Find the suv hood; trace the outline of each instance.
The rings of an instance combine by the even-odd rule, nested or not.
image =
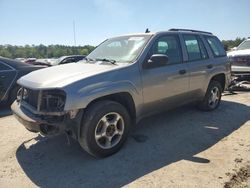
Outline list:
[[[105,64],[100,65],[96,64],[80,63],[70,63],[72,64],[68,64],[57,66],[51,67],[35,71],[28,74],[20,78],[20,79],[16,82],[22,86],[33,89],[48,88],[46,89],[53,88],[58,88],[63,87],[74,82],[91,76],[111,70],[119,68],[121,66],[115,65],[103,65]]]
[[[250,55],[250,49],[245,49],[247,50],[239,50],[231,51],[226,54],[229,56],[241,56]]]

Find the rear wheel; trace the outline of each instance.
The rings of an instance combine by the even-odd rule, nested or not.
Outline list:
[[[121,148],[127,137],[129,129],[130,123],[130,117],[126,109],[120,104],[116,102],[110,101],[101,101],[95,103],[88,108],[87,108],[83,119],[79,141],[82,148],[92,155],[98,157],[105,157],[113,154],[117,152]]]
[[[210,111],[215,110],[219,105],[221,100],[222,88],[221,84],[218,81],[212,80],[209,85],[205,96],[203,100],[199,105],[199,107],[201,110]]]

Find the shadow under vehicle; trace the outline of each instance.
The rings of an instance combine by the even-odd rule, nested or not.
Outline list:
[[[154,116],[148,118],[141,121],[134,132],[129,137],[124,147],[121,151],[110,157],[100,160],[96,160],[80,149],[80,145],[72,139],[70,147],[66,145],[64,136],[50,137],[52,138],[38,136],[33,139],[37,142],[26,148],[26,144],[30,142],[29,140],[20,145],[16,152],[16,157],[24,172],[36,186],[45,187],[122,187],[145,175],[179,161],[184,160],[188,160],[197,163],[210,163],[210,158],[201,158],[194,156],[206,150],[241,127],[246,122],[250,119],[250,107],[240,103],[232,102],[222,101],[221,106],[215,111],[209,113],[197,111],[193,106],[186,106]]]

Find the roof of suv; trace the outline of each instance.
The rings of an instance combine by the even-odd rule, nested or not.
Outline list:
[[[186,33],[190,34],[191,33],[199,34],[208,35],[214,35],[210,32],[197,30],[185,29],[180,29],[172,28],[174,29],[170,29],[166,31],[152,32],[145,33],[141,33],[127,34],[121,36],[127,36],[142,35],[153,35],[163,33],[171,33],[175,32]]]

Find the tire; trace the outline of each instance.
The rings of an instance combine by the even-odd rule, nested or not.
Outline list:
[[[87,108],[83,117],[80,131],[80,135],[78,140],[82,148],[90,154],[96,157],[106,157],[118,152],[126,140],[128,136],[129,129],[131,124],[131,119],[125,107],[120,104],[116,102],[110,101],[100,101],[93,104]]]
[[[199,105],[198,108],[204,111],[211,111],[217,109],[220,104],[222,91],[222,87],[220,83],[218,81],[212,80],[211,80],[208,87],[207,91],[203,100]]]

